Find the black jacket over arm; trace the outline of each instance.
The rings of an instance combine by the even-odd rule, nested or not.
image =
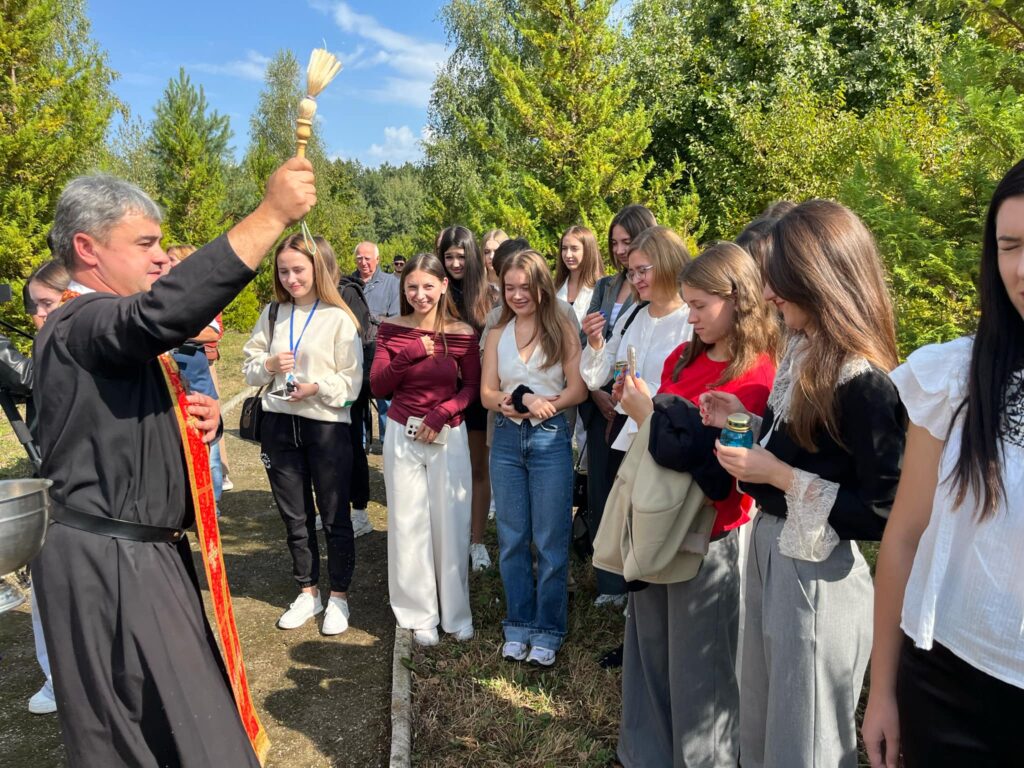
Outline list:
[[[829,517],[829,523],[841,539],[876,541],[880,539],[894,500],[901,469],[907,417],[895,387],[887,375],[879,369],[872,368],[839,385],[835,393],[841,446],[821,429],[815,439],[818,451],[812,453],[797,445],[789,434],[786,422],[777,423],[766,447],[781,460],[796,468],[810,472],[840,485],[837,497]],[[742,483],[742,489],[755,498],[762,511],[781,517],[786,517],[786,500],[783,492],[769,485]],[[763,432],[773,423],[775,415],[770,404],[764,416]]]

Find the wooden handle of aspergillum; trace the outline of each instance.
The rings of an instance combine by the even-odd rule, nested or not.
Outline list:
[[[315,100],[307,95],[300,103],[298,113],[296,120],[297,154],[298,157],[305,157],[307,146],[312,133],[312,119],[316,111],[317,106]]]

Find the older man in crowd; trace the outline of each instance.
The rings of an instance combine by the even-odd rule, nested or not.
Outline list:
[[[382,319],[400,314],[399,281],[394,275],[384,272],[380,267],[379,250],[375,243],[365,241],[358,244],[355,249],[355,259],[357,268],[353,275],[363,282],[363,293],[374,322],[379,324]],[[386,426],[386,414],[391,401],[381,399],[377,399],[379,437],[382,445]]]

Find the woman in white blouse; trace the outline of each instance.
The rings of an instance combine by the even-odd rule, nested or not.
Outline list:
[[[665,359],[682,343],[691,339],[693,330],[688,321],[689,311],[680,294],[680,273],[690,259],[686,246],[678,235],[667,227],[655,226],[645,230],[632,240],[629,247],[627,276],[638,303],[631,311],[621,313],[607,342],[604,337],[606,319],[601,312],[590,313],[581,324],[587,339],[580,361],[580,374],[590,390],[598,390],[615,377],[617,364],[621,367],[627,363],[630,347],[636,352],[636,376],[644,380],[650,392],[659,389]],[[638,428],[636,422],[626,417],[620,406],[616,405],[616,412],[621,415],[612,423],[610,436],[612,452],[608,471],[614,475]]]
[[[568,553],[572,520],[572,452],[565,410],[581,402],[587,391],[578,373],[579,343],[570,319],[559,309],[546,261],[533,250],[514,255],[502,264],[502,318],[485,340],[481,394],[483,405],[496,414],[490,461],[497,503],[497,524],[500,552],[500,568],[507,604],[502,652],[504,659],[551,667],[567,631],[567,595]],[[531,558],[531,544],[536,550],[536,573]]]
[[[995,191],[986,219],[980,275],[981,312],[976,336],[918,349],[892,375],[911,418],[902,477],[878,558],[870,695],[862,729],[865,743],[873,767],[904,765],[908,767],[1005,766],[1021,764],[1019,736],[1024,706],[1024,452],[1024,164],[1019,163],[1007,173]]]
[[[349,609],[347,599],[355,561],[354,537],[349,504],[352,452],[350,437],[350,408],[362,387],[362,348],[357,320],[339,294],[325,259],[326,248],[310,247],[303,235],[293,235],[282,242],[274,255],[274,295],[276,303],[264,310],[243,350],[246,382],[253,386],[270,385],[262,396],[261,455],[285,529],[299,595],[277,622],[280,629],[295,629],[321,612],[325,613],[321,631],[326,635],[339,634],[348,628]],[[315,525],[318,510],[326,538],[331,593],[325,607],[319,592],[320,558]],[[276,306],[276,320],[271,327],[269,312]]]
[[[555,283],[557,287],[556,297],[571,305],[578,320],[581,324],[590,306],[595,284],[602,275],[601,258],[594,233],[588,228],[576,225],[566,230],[560,241],[560,258],[556,266]]]

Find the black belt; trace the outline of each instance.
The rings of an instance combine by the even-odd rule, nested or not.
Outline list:
[[[51,507],[50,520],[76,529],[108,537],[148,543],[175,543],[181,540],[185,534],[184,530],[143,524],[86,513],[63,505],[55,504]]]

